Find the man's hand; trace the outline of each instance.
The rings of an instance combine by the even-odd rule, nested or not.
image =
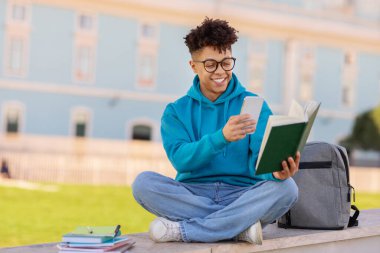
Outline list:
[[[244,138],[246,134],[253,133],[256,129],[256,121],[252,119],[250,119],[250,115],[248,114],[242,114],[244,115],[239,115],[231,116],[228,121],[224,127],[222,131],[224,136],[226,140],[230,142],[237,141]]]
[[[273,172],[273,176],[277,179],[284,180],[295,175],[298,172],[299,168],[300,156],[300,152],[298,150],[295,160],[291,157],[288,158],[288,162],[284,161],[282,161],[282,164],[283,170],[275,172]]]

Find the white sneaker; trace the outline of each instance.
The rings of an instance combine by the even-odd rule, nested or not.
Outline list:
[[[151,239],[156,242],[161,242],[178,241],[182,241],[182,237],[180,231],[180,227],[178,222],[174,222],[166,219],[162,217],[158,217],[150,224],[149,233]]]
[[[262,233],[262,229],[260,221],[258,221],[258,222],[252,225],[246,230],[242,232],[237,236],[237,240],[240,241],[245,241],[253,244],[262,245],[263,237]]]

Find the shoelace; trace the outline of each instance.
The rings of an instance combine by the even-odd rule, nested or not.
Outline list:
[[[168,238],[177,240],[181,240],[181,238],[180,229],[178,225],[173,223],[164,223],[164,224],[167,229],[166,234],[165,232],[165,237]]]

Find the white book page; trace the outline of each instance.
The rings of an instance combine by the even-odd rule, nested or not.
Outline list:
[[[305,114],[305,111],[303,107],[298,103],[294,100],[292,100],[289,111],[288,116],[293,117],[303,118]]]
[[[280,116],[271,116],[272,118],[272,126],[277,126],[291,124],[303,122],[305,122],[304,117],[295,117],[279,115]]]
[[[310,117],[319,105],[321,103],[319,103],[315,101],[310,101],[305,107],[305,115],[308,119]]]
[[[266,128],[264,134],[262,142],[260,148],[258,158],[256,163],[256,167],[257,167],[260,161],[263,151],[264,148],[266,144],[269,134],[270,130],[272,127],[273,118],[277,116],[270,115],[268,120]]]

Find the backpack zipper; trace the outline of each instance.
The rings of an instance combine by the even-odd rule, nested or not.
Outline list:
[[[353,202],[356,202],[355,197],[355,189],[352,185],[348,184],[349,188],[347,199],[347,202],[350,202],[351,200],[351,188],[353,191]]]
[[[348,161],[347,161],[345,153],[338,147],[340,146],[336,146],[343,160],[345,168],[347,181],[347,184],[350,185],[349,182],[350,182],[349,177],[349,168]]]
[[[299,169],[325,169],[332,168],[332,162],[330,161],[321,161],[317,162],[300,162],[299,167]]]
[[[351,200],[351,189],[353,189],[353,200],[355,203],[355,191],[354,186],[353,188],[351,184],[350,186],[349,171],[349,167],[347,159],[345,154],[342,149],[338,146],[336,146],[342,158],[345,168],[346,176],[347,180],[347,184],[349,188],[348,190],[347,197],[347,202],[350,202]]]

